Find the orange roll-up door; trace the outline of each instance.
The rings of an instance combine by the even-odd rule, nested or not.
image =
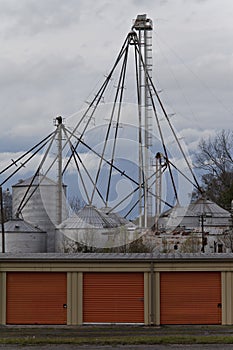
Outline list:
[[[83,321],[89,323],[144,323],[144,277],[143,273],[84,273],[83,296]]]
[[[22,272],[16,273],[7,273],[7,316],[6,320],[7,324],[66,324],[67,316],[66,304],[67,302],[67,290],[66,273]]]
[[[163,324],[221,324],[221,274],[218,272],[168,272],[160,274],[160,293],[161,307],[160,312],[161,316],[160,323]]]

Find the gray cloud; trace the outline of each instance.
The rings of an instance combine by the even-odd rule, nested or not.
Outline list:
[[[24,149],[29,144],[33,144],[34,140],[43,135],[48,133],[51,128],[53,118],[61,114],[65,116],[71,114],[79,108],[80,104],[80,95],[83,101],[88,94],[90,84],[93,78],[91,70],[88,73],[88,68],[83,60],[80,56],[70,58],[53,55],[39,59],[36,63],[32,61],[19,66],[16,62],[0,61],[0,86],[2,93],[0,96],[0,101],[2,117],[2,124],[0,150],[8,151]]]
[[[0,43],[1,47],[0,66],[0,100],[1,112],[0,151],[15,151],[25,150],[53,129],[52,120],[57,114],[66,117],[80,109],[89,95],[93,96],[94,87],[100,83],[112,65],[129,30],[136,15],[147,12],[154,22],[153,46],[154,50],[154,79],[158,87],[164,90],[161,96],[168,110],[177,113],[172,120],[179,131],[184,130],[187,143],[190,133],[190,127],[196,130],[193,134],[198,139],[199,135],[204,135],[216,128],[231,128],[232,122],[232,81],[233,59],[232,54],[233,4],[231,0],[207,0],[203,1],[197,0],[186,1],[180,0],[137,1],[81,0],[0,0]],[[134,101],[132,75],[127,90],[128,102]],[[192,148],[197,142],[192,138]]]
[[[39,1],[35,0],[1,0],[0,7],[1,5],[0,20],[2,23],[6,23],[6,27],[8,35],[31,35],[50,30],[56,30],[56,27],[60,29],[71,25],[78,22],[80,15],[82,2],[71,0],[66,1],[56,0],[48,0],[50,1],[43,0]]]

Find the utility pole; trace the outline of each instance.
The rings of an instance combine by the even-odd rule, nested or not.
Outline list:
[[[2,237],[2,253],[5,253],[5,237],[4,220],[4,216],[3,199],[2,186],[0,186],[0,203],[1,209],[0,207],[1,217],[1,221]]]
[[[204,254],[205,250],[206,240],[204,229],[205,214],[202,213],[200,217],[201,225],[202,241],[202,245],[201,252],[203,252]]]
[[[161,206],[162,188],[162,167],[161,160],[162,154],[158,152],[155,157],[156,161],[156,180],[155,184],[156,188],[156,192],[155,213],[155,230],[158,231],[158,222],[161,212]]]

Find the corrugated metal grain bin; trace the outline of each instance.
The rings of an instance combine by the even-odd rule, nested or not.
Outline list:
[[[4,224],[5,236],[5,252],[18,253],[41,253],[46,252],[46,247],[47,237],[46,232],[44,232],[38,228],[23,220],[19,219],[14,219],[9,221]],[[0,248],[2,245],[2,233],[0,236]],[[2,232],[2,228],[0,226],[0,232]]]
[[[21,212],[23,218],[27,221],[39,227],[47,233],[47,252],[55,252],[55,226],[58,222],[58,190],[57,183],[50,179],[41,175],[35,176],[35,178],[30,188],[26,199],[29,198],[28,202],[26,203]],[[20,204],[23,199],[25,194],[29,187],[31,183],[32,178],[30,178],[25,180],[21,180],[16,184],[12,186],[13,212],[13,216],[16,214]],[[62,209],[62,214],[63,220],[67,217],[66,204],[66,199],[64,194],[63,198]],[[66,188],[64,185],[64,189]]]
[[[57,226],[56,235],[56,252],[73,252],[78,251],[80,245],[82,246],[98,248],[110,248],[124,245],[137,239],[140,237],[140,232],[138,232],[133,224],[129,226],[120,224],[119,220],[117,221],[111,216],[106,214],[102,211],[93,206],[87,205],[78,212],[78,213],[67,219]]]
[[[194,229],[201,228],[202,224],[206,231],[216,234],[220,234],[229,227],[230,223],[231,215],[228,211],[222,208],[215,203],[205,198],[200,198],[186,207],[182,207],[178,205],[162,214],[159,220],[159,227],[170,230],[174,230],[178,226],[183,227],[186,229]]]

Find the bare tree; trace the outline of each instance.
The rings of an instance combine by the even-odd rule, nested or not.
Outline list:
[[[70,207],[74,213],[76,213],[81,209],[84,207],[85,203],[84,201],[77,196],[74,196],[69,198],[69,203]]]
[[[224,246],[229,249],[232,254],[233,250],[233,232],[232,227],[230,230],[226,230],[220,238],[219,241],[221,244],[222,242]]]
[[[197,152],[195,156],[197,168],[201,169],[205,172],[202,176],[203,187],[208,197],[226,209],[230,209],[230,203],[233,197],[233,132],[229,130],[220,130],[214,137],[210,137],[206,140],[202,139],[199,144]]]
[[[219,176],[223,173],[232,172],[233,168],[233,160],[232,156],[233,152],[233,132],[229,130],[222,130],[213,137],[210,137],[206,140],[202,139],[198,146],[198,152],[196,155],[196,162],[198,167],[208,172]]]
[[[8,220],[12,219],[12,195],[9,190],[9,189],[2,191],[3,205],[3,218],[4,222],[8,221]],[[0,213],[0,217],[1,219],[1,215]]]
[[[201,240],[198,236],[193,233],[192,232],[188,238],[182,243],[181,247],[180,252],[185,253],[195,253],[200,252],[201,248]]]

